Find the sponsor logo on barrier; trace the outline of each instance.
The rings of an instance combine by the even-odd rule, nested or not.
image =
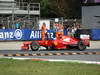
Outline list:
[[[32,31],[30,35],[30,39],[35,38],[39,39],[40,37],[41,39],[41,31]],[[46,34],[47,39],[48,38],[52,38],[53,40],[54,36],[54,33],[50,32],[52,33],[48,32]]]
[[[53,39],[54,37],[54,33],[47,33],[47,37]]]
[[[29,39],[34,40],[40,40],[41,38],[41,30],[26,30],[22,29],[24,30],[18,29],[8,29],[2,30],[1,28],[0,33],[0,40],[31,40]],[[46,39],[49,39],[47,40],[52,39],[55,37],[55,36],[53,31],[49,31],[48,29],[48,32],[46,34]],[[26,32],[27,32],[27,33],[26,34]]]
[[[21,39],[23,35],[22,31],[20,29],[16,29],[14,33],[13,31],[11,32],[0,32],[0,39],[13,39],[15,37],[17,39]]]
[[[41,31],[32,31],[30,35],[30,39],[35,38],[41,38]]]
[[[14,33],[15,38],[17,39],[21,39],[23,35],[22,31],[20,29],[16,29]]]
[[[12,39],[13,37],[13,32],[0,32],[0,39],[7,39],[8,38]]]

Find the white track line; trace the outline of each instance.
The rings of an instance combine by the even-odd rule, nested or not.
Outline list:
[[[48,59],[36,58],[26,58],[14,57],[0,57],[1,58],[16,59],[19,60],[26,60],[39,61],[44,61],[57,62],[74,62],[79,63],[92,64],[99,64],[100,66],[100,62],[96,61],[89,61],[77,60],[68,60],[56,59]]]

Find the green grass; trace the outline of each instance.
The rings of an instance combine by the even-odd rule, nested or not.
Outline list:
[[[0,59],[0,75],[100,75],[100,65],[86,64],[75,63],[63,62],[51,62],[37,61],[25,60],[21,60],[5,59]]]

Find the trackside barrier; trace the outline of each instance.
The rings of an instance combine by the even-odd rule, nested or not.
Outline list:
[[[64,31],[64,35],[65,35],[69,34],[66,32],[68,32],[66,28]]]
[[[6,40],[4,41],[9,40],[41,40],[41,30],[37,30],[23,29],[0,29],[0,40]],[[86,37],[89,35],[92,40],[100,40],[100,29],[81,29],[77,31],[75,35],[75,37],[80,38],[80,35],[84,35]],[[48,30],[46,35],[46,39],[54,39],[55,37],[55,32],[52,30]],[[67,30],[64,30],[64,35],[67,35]]]
[[[41,40],[41,30],[36,30],[22,29],[0,29],[0,40]],[[46,35],[46,39],[53,39],[55,36],[55,34],[53,30],[48,30]]]
[[[91,30],[89,29],[78,29],[76,32],[75,37],[80,38],[92,39],[91,38]]]
[[[92,40],[100,40],[100,29],[91,29],[91,36]]]

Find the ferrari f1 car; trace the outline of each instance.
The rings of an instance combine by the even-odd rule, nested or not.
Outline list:
[[[78,39],[74,37],[67,36],[63,36],[59,39],[49,40],[43,40],[45,41],[41,40],[35,41],[24,42],[22,46],[21,47],[22,50],[29,50],[30,47],[32,51],[35,51],[40,50],[38,49],[42,46],[46,48],[47,50],[50,49],[58,49],[56,50],[62,49],[66,49],[75,48],[81,51],[86,49],[87,46],[90,46],[89,39]]]

